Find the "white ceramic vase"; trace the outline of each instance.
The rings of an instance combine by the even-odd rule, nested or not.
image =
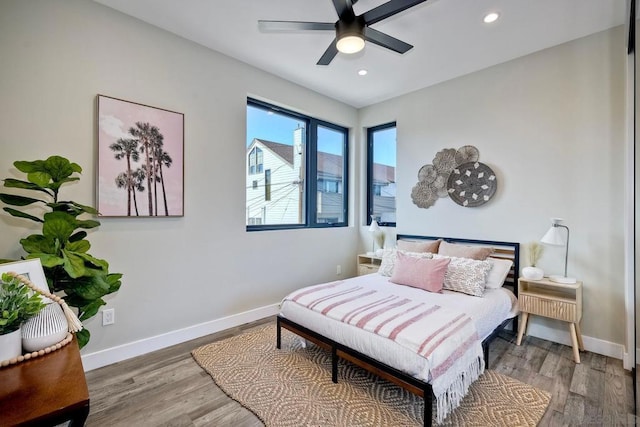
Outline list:
[[[68,329],[68,324],[63,311],[60,305],[56,303],[50,303],[36,315],[24,322],[22,326],[22,345],[25,351],[30,352],[41,350],[56,344],[61,341],[66,337]]]
[[[18,357],[22,354],[22,349],[21,332],[20,328],[17,330],[7,334],[0,335],[0,362]]]
[[[522,275],[525,279],[534,280],[540,280],[542,279],[544,274],[543,270],[537,267],[529,266],[528,267],[524,267],[522,270]]]

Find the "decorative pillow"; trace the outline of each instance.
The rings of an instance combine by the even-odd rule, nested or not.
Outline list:
[[[439,245],[442,240],[430,241],[417,241],[401,240],[397,240],[397,249],[406,251],[415,252],[424,252],[437,253]]]
[[[492,264],[492,267],[488,274],[486,283],[485,288],[496,289],[501,288],[508,274],[511,269],[513,263],[510,259],[506,259],[492,258],[490,257],[485,260]]]
[[[394,283],[422,289],[431,292],[441,292],[443,287],[444,278],[447,271],[447,267],[450,263],[450,259],[434,259],[413,257],[398,251],[395,267],[392,275],[389,280]]]
[[[438,254],[452,257],[467,258],[478,260],[485,260],[495,249],[491,247],[471,246],[458,244],[453,244],[442,241],[439,246],[438,250]]]
[[[382,257],[381,264],[378,271],[383,276],[391,277],[393,273],[396,260],[398,252],[401,252],[407,255],[412,257],[423,258],[432,258],[434,254],[430,253],[424,253],[401,251],[393,248],[391,249],[384,249]]]
[[[475,296],[483,296],[488,273],[492,265],[489,261],[485,261],[475,260],[467,258],[451,257],[436,254],[432,258],[437,259],[447,258],[451,260],[445,275],[443,287],[445,289],[459,292]]]

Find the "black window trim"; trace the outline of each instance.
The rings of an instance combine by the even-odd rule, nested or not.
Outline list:
[[[374,215],[373,208],[374,191],[373,184],[373,142],[374,144],[373,137],[375,132],[391,128],[397,127],[396,121],[391,122],[371,127],[366,129],[367,135],[367,211],[365,222],[368,227],[371,223],[371,216]],[[392,227],[396,227],[396,222],[382,222],[378,221],[379,226]],[[397,150],[397,143],[396,148]]]
[[[246,231],[287,230],[294,229],[348,227],[349,218],[348,212],[349,200],[349,129],[335,124],[318,119],[265,102],[248,97],[246,105],[291,116],[305,123],[305,141],[306,145],[305,166],[306,173],[304,178],[305,194],[304,202],[305,206],[305,213],[304,224],[278,224],[246,225]],[[308,153],[317,153],[317,130],[318,125],[344,133],[343,154],[343,213],[344,221],[333,223],[317,223],[317,156],[312,156]],[[310,197],[311,193],[315,196]]]

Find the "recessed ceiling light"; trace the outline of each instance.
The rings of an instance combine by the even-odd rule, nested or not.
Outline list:
[[[358,71],[358,75],[363,76],[367,75],[368,71],[366,69],[362,69]]]
[[[496,21],[499,18],[500,14],[496,12],[493,12],[486,14],[483,19],[484,22],[487,23],[492,23]]]

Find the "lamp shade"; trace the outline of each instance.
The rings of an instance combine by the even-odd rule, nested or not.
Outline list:
[[[562,246],[565,244],[565,240],[560,228],[567,228],[565,227],[559,227],[561,222],[564,221],[560,218],[551,218],[552,224],[550,228],[540,240],[541,242],[546,244],[558,246]]]
[[[381,231],[379,225],[374,217],[372,215],[371,225],[370,223],[369,231],[372,232],[377,232]]]
[[[552,226],[541,239],[541,242],[545,244],[559,246],[565,246],[564,276],[555,275],[549,276],[550,280],[560,283],[569,284],[576,283],[576,279],[572,277],[567,277],[568,252],[569,246],[569,228],[561,223],[563,220],[559,218],[551,218]],[[561,229],[565,229],[567,234],[566,237],[566,244],[562,234]]]
[[[545,234],[540,241],[543,243],[557,246],[561,246],[565,244],[564,239],[558,227],[552,226]]]

